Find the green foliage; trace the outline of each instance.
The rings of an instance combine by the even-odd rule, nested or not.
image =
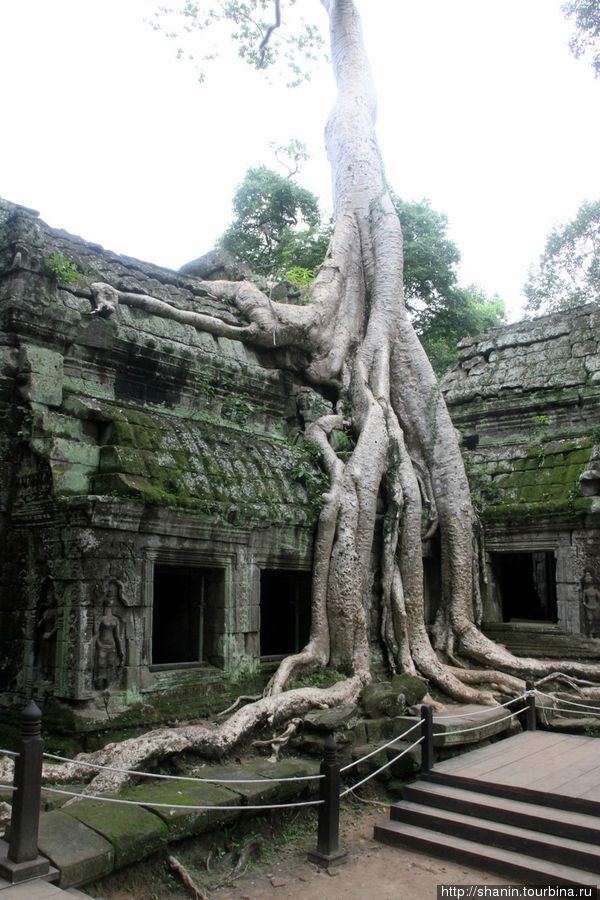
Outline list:
[[[446,216],[432,209],[428,201],[414,202],[403,201],[391,191],[391,196],[401,221],[404,243],[404,278],[405,302],[412,316],[414,326],[437,374],[442,375],[457,356],[456,345],[461,338],[481,333],[505,323],[504,302],[496,295],[490,299],[482,290],[472,285],[466,288],[459,287],[456,269],[460,260],[460,251],[447,235],[448,220]]]
[[[308,687],[326,688],[330,687],[337,682],[342,681],[348,676],[342,672],[335,669],[324,668],[310,674],[301,677],[296,680],[290,682],[289,689],[303,688]]]
[[[322,55],[323,39],[317,26],[305,21],[294,9],[298,0],[185,0],[182,5],[175,7],[160,6],[155,12],[152,25],[155,30],[164,30],[167,37],[177,40],[179,44],[177,55],[200,60],[199,78],[202,82],[205,77],[202,64],[218,56],[221,47],[234,45],[240,58],[255,68],[270,68],[281,62],[289,70],[288,86],[295,86],[310,78],[309,70],[317,58]],[[192,51],[183,47],[200,32],[213,32],[214,42],[212,46],[207,45],[208,35],[205,35],[203,53],[198,57],[195,41],[192,41]],[[285,19],[287,28],[279,29],[281,19]],[[305,4],[299,4],[304,10]]]
[[[428,201],[410,202],[402,200],[392,190],[391,195],[401,222],[403,235],[405,304],[416,317],[417,323],[423,311],[439,303],[446,305],[446,299],[454,289],[457,281],[456,268],[460,260],[460,253],[457,247],[447,236],[448,221],[446,216],[432,209]]]
[[[547,239],[545,248],[537,265],[530,269],[528,280],[524,287],[524,292],[527,298],[527,310],[532,313],[544,312],[570,308],[586,303],[600,301],[600,201],[584,201],[573,220],[553,229]]]
[[[447,369],[457,358],[457,344],[463,337],[480,334],[505,323],[505,303],[496,295],[490,298],[479,288],[473,284],[465,288],[456,286],[449,291],[445,297],[433,297],[430,305],[415,317],[415,328],[438,376],[443,375]]]
[[[45,259],[44,263],[46,270],[50,272],[56,280],[65,283],[70,283],[79,281],[83,276],[76,266],[65,257],[59,253],[55,251],[51,257]]]
[[[301,269],[311,273],[324,259],[329,240],[329,230],[323,228],[317,199],[315,195],[289,178],[284,177],[264,166],[248,170],[233,199],[234,219],[218,243],[237,259],[248,263],[255,273],[276,278],[295,280],[290,273],[297,273]]]
[[[571,0],[563,5],[563,10],[567,18],[574,19],[575,31],[570,41],[570,48],[576,58],[587,55],[591,55],[591,64],[597,78],[600,74],[600,0]]]
[[[309,444],[300,444],[293,447],[295,458],[290,474],[291,480],[300,483],[306,491],[309,501],[315,512],[320,512],[323,506],[323,493],[327,491],[330,485],[330,480],[327,474],[321,470],[320,465],[321,454],[317,447]]]
[[[292,265],[285,270],[285,278],[301,287],[306,287],[311,283],[315,275],[315,270]]]

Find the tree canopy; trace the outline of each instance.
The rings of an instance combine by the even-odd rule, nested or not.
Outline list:
[[[569,308],[586,303],[600,301],[600,201],[585,201],[572,220],[553,229],[547,239],[544,250],[537,265],[531,267],[524,291],[527,298],[527,312],[537,313]]]
[[[428,201],[414,202],[404,201],[392,193],[392,198],[400,219],[403,235],[405,304],[411,313],[413,325],[427,353],[437,375],[442,375],[457,356],[456,346],[460,339],[502,325],[505,320],[504,302],[496,295],[489,299],[478,286],[461,287],[458,283],[457,267],[461,258],[460,250],[447,234],[448,221],[446,216],[432,209]]]
[[[563,9],[567,17],[574,20],[575,26],[575,31],[570,41],[570,48],[577,59],[583,56],[591,57],[590,61],[597,78],[600,74],[600,0],[571,0],[563,5]]]
[[[504,303],[499,297],[488,298],[477,286],[459,287],[457,269],[461,257],[459,249],[447,235],[448,217],[433,209],[427,199],[419,202],[404,201],[392,193],[392,198],[402,226],[404,245],[404,280],[405,302],[416,330],[438,375],[442,375],[456,357],[456,345],[460,339],[501,325],[504,320]],[[289,177],[284,177],[264,166],[248,170],[234,197],[232,222],[218,243],[237,259],[247,263],[255,274],[295,281],[305,285],[312,278],[317,267],[323,262],[332,233],[332,224],[323,221],[316,196]]]
[[[254,68],[266,69],[280,63],[287,69],[288,86],[295,86],[310,78],[311,67],[322,52],[324,41],[317,24],[302,17],[303,2],[295,9],[298,0],[196,0],[183,0],[178,8],[158,6],[152,24],[156,30],[163,30],[170,39],[178,40],[178,57],[186,56],[197,61],[200,80],[205,78],[204,64],[220,54],[221,47],[234,43],[240,58]],[[202,31],[202,53],[198,53],[198,42],[193,39]],[[209,44],[207,32],[212,32],[215,39],[214,44]],[[285,18],[286,28],[280,28]]]
[[[309,275],[324,259],[332,228],[323,225],[317,197],[290,177],[284,177],[263,165],[248,170],[233,199],[234,217],[229,227],[219,240],[219,244],[237,259],[246,262],[256,274],[278,278],[289,278],[291,269],[301,269]]]

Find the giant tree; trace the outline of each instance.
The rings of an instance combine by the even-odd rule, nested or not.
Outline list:
[[[387,186],[374,130],[375,94],[355,0],[320,0],[329,22],[332,63],[339,91],[326,128],[326,143],[333,176],[334,231],[328,253],[312,284],[308,306],[274,304],[251,282],[209,282],[210,292],[233,302],[247,323],[235,327],[215,317],[182,313],[186,321],[210,332],[268,348],[276,361],[279,349],[307,382],[336,400],[334,410],[306,427],[306,439],[320,449],[322,463],[330,478],[314,544],[311,633],[307,647],[283,661],[260,700],[244,707],[218,728],[203,724],[153,732],[105,751],[96,758],[112,758],[128,765],[190,747],[213,753],[226,749],[259,722],[276,723],[302,714],[311,706],[353,701],[371,678],[369,641],[364,603],[373,548],[380,546],[381,638],[391,670],[417,674],[450,697],[463,702],[493,703],[494,692],[512,693],[523,685],[520,677],[546,675],[559,667],[567,673],[598,676],[596,667],[517,658],[482,635],[475,620],[473,594],[477,554],[473,554],[475,516],[457,437],[429,361],[415,333],[403,299],[403,237],[399,218]],[[423,592],[423,540],[438,531],[441,549],[442,595],[431,639],[425,624]],[[120,292],[107,285],[94,286],[104,309],[119,301],[177,318],[177,310],[154,297]],[[349,674],[332,688],[286,688],[291,678],[329,664]],[[222,1],[216,5],[223,16],[277,9],[273,25],[279,25],[280,3],[259,0],[237,3]],[[346,426],[351,429],[356,443],[349,459],[338,458],[329,440],[332,431]],[[96,788],[116,785],[119,777],[106,771],[97,777]],[[456,653],[479,666],[473,670],[456,664]],[[269,53],[268,29],[257,60]],[[375,542],[376,529],[381,526],[381,541]]]

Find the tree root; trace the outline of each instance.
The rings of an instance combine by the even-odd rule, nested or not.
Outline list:
[[[259,747],[270,746],[272,750],[272,754],[268,761],[275,763],[277,762],[281,751],[289,742],[291,738],[295,735],[302,722],[301,718],[295,717],[290,720],[284,732],[277,737],[266,740],[256,740],[252,742],[252,747]]]
[[[195,900],[209,900],[209,897],[202,891],[197,886],[183,865],[173,856],[168,856],[167,860],[170,867],[180,878],[184,884],[192,894]]]
[[[211,887],[211,889],[216,890],[231,884],[238,878],[242,876],[248,864],[253,856],[257,856],[262,850],[264,843],[263,838],[259,835],[254,835],[248,839],[241,849],[236,864],[226,877],[221,881]]]
[[[216,718],[221,718],[233,712],[241,703],[252,702],[258,701],[261,697],[261,695],[240,695],[233,704],[226,709],[216,714]]]

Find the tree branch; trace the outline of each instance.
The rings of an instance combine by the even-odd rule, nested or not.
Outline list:
[[[275,23],[269,26],[260,44],[259,49],[261,56],[258,64],[258,68],[263,67],[264,60],[267,46],[273,31],[280,27],[281,23],[281,19],[280,0],[274,0],[275,8]]]

